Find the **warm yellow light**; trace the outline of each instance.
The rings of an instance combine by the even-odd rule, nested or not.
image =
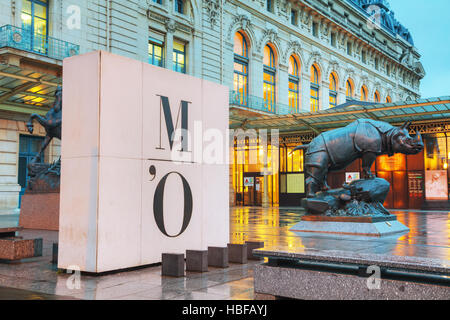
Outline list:
[[[446,171],[448,168],[448,163],[444,163],[443,169],[444,168]]]
[[[450,160],[450,151],[448,154],[448,160]]]
[[[31,16],[27,14],[22,13],[21,16],[22,21],[25,23],[30,22],[31,24]]]

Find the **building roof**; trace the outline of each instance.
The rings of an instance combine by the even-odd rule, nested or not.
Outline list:
[[[230,115],[230,128],[233,129],[241,128],[246,129],[278,129],[280,133],[297,132],[313,132],[317,134],[324,131],[344,126],[358,119],[365,118],[383,121],[394,124],[410,121],[417,123],[433,121],[450,121],[450,96],[436,98],[424,99],[414,101],[366,105],[359,105],[355,104],[328,109],[315,112],[308,112],[285,115],[263,115],[252,118],[245,118],[237,114]]]

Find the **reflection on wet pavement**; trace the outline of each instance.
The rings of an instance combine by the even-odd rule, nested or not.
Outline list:
[[[31,238],[43,237],[43,257],[26,259],[18,263],[0,263],[0,299],[52,299],[69,297],[80,299],[124,299],[140,300],[179,299],[188,300],[197,299],[220,300],[235,299],[244,300],[253,299],[253,268],[258,262],[250,262],[244,265],[232,264],[227,269],[211,268],[205,273],[194,273],[188,272],[184,278],[162,277],[160,266],[96,277],[81,275],[79,282],[73,275],[57,271],[56,266],[51,264],[52,244],[58,241],[58,233],[51,231],[23,230],[20,235]],[[242,243],[246,241],[264,241],[266,246],[279,246],[312,248],[326,250],[348,250],[356,252],[426,257],[450,260],[450,212],[412,212],[394,211],[400,221],[411,229],[409,233],[397,237],[375,238],[348,236],[305,234],[298,235],[289,231],[290,227],[299,221],[304,212],[294,209],[243,207],[238,207],[230,209],[230,243]],[[21,290],[9,290],[13,288]]]
[[[289,231],[290,227],[300,221],[303,211],[283,208],[237,207],[231,211],[230,233],[233,242],[258,241],[264,241],[266,246],[277,246],[313,248],[321,250],[345,250],[357,252],[380,254],[389,254],[405,256],[414,256],[436,258],[450,261],[450,212],[431,212],[419,211],[415,212],[397,211],[391,211],[397,216],[398,220],[410,229],[409,233],[379,238],[321,234],[313,233],[309,234],[303,233],[297,233]]]

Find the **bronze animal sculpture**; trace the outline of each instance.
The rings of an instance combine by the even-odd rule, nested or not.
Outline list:
[[[33,133],[34,128],[33,124],[33,120],[37,121],[45,128],[46,134],[45,138],[42,144],[39,152],[36,156],[30,163],[35,163],[40,162],[43,153],[53,138],[61,139],[62,117],[62,89],[59,85],[55,93],[56,98],[52,108],[50,110],[45,117],[43,117],[35,113],[31,114],[30,118],[27,124],[28,132]]]
[[[325,132],[316,137],[309,145],[300,145],[293,151],[301,149],[306,150],[305,160],[306,180],[306,193],[307,198],[315,198],[317,193],[322,189],[327,190],[328,188],[326,181],[328,172],[343,170],[357,159],[361,158],[364,175],[365,179],[374,179],[375,177],[371,171],[371,167],[377,156],[383,155],[387,155],[391,156],[395,153],[411,154],[418,154],[423,150],[424,146],[420,133],[413,137],[409,135],[410,122],[406,122],[401,128],[395,127],[385,122],[366,119],[360,119],[345,127]]]

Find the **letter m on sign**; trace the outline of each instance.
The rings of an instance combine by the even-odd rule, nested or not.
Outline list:
[[[179,106],[177,114],[177,118],[175,123],[176,127],[174,125],[170,105],[168,97],[163,96],[159,96],[160,98],[160,144],[159,149],[163,149],[161,145],[162,123],[162,114],[164,114],[165,124],[169,141],[170,149],[172,151],[175,134],[175,129],[178,129],[179,117],[181,111],[181,125],[182,133],[181,137],[182,141],[182,147],[180,151],[188,151],[188,105],[190,102],[182,100]]]

